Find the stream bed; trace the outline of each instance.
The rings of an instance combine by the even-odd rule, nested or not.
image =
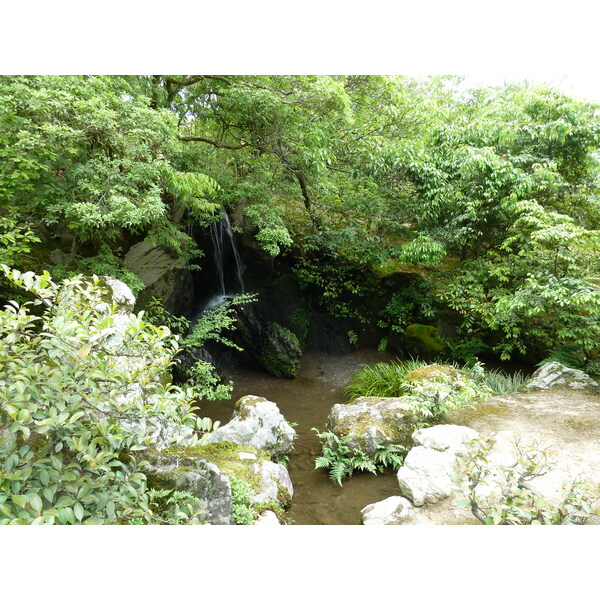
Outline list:
[[[294,488],[293,502],[288,514],[293,525],[347,525],[360,524],[360,511],[367,505],[398,494],[398,483],[393,469],[377,475],[358,472],[345,481],[342,488],[330,479],[327,470],[314,468],[315,458],[320,455],[321,443],[311,427],[323,431],[332,405],[343,402],[343,390],[354,372],[365,365],[394,359],[393,355],[363,348],[344,356],[303,355],[299,376],[292,380],[276,378],[265,372],[246,368],[225,369],[225,375],[235,383],[231,400],[220,403],[215,402],[205,404],[201,414],[225,424],[231,419],[234,404],[240,397],[251,394],[264,397],[268,400],[275,402],[286,419],[293,424],[297,437],[287,465]]]

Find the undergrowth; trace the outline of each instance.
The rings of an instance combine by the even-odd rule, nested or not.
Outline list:
[[[315,468],[324,468],[329,470],[329,477],[341,486],[344,478],[351,476],[355,470],[366,471],[376,474],[382,472],[388,467],[398,469],[402,466],[407,449],[402,445],[392,444],[378,447],[373,458],[369,457],[364,451],[351,449],[348,444],[350,440],[349,436],[340,437],[330,431],[319,432],[316,428],[312,428],[323,443],[322,454],[315,461]]]

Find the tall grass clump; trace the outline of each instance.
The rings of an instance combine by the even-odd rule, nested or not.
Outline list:
[[[414,359],[410,359],[402,362],[379,363],[372,365],[368,365],[354,373],[349,384],[344,391],[345,400],[350,402],[362,396],[385,397],[398,397],[413,392],[414,382],[407,382],[407,375],[415,370],[427,367],[429,363]],[[529,380],[528,376],[520,372],[510,374],[497,369],[486,370],[480,361],[470,365],[460,365],[456,363],[435,363],[439,365],[446,364],[471,378],[479,388],[491,394],[499,395],[523,392]]]
[[[530,377],[520,372],[516,372],[512,374],[502,372],[500,369],[493,369],[491,370],[486,370],[475,379],[481,384],[486,386],[491,390],[492,394],[499,395],[518,393],[526,391],[526,386]]]
[[[412,371],[427,366],[426,362],[411,359],[403,362],[379,363],[366,366],[354,373],[349,384],[344,390],[344,397],[348,402],[362,396],[385,397],[398,397],[406,394],[405,379],[407,374]]]

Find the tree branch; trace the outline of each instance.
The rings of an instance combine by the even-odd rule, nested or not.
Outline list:
[[[235,146],[219,142],[206,138],[194,136],[179,136],[179,141],[196,141],[210,144],[217,148],[224,149],[237,150],[245,148],[250,145],[242,141],[240,145]]]

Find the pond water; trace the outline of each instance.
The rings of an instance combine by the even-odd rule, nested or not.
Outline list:
[[[312,428],[323,431],[332,405],[343,402],[343,389],[349,381],[353,372],[365,365],[395,359],[393,355],[372,350],[358,350],[348,355],[338,356],[304,355],[298,377],[292,380],[276,378],[262,371],[240,368],[225,370],[225,375],[235,383],[231,400],[223,403],[206,403],[200,413],[224,424],[230,420],[235,402],[242,396],[251,394],[261,396],[276,403],[285,418],[293,424],[298,435],[287,465],[294,488],[293,502],[288,515],[295,525],[343,525],[360,524],[360,511],[367,505],[398,494],[398,483],[393,469],[377,475],[359,472],[343,482],[343,488],[330,479],[327,470],[315,468],[314,463],[321,450],[321,444]]]

